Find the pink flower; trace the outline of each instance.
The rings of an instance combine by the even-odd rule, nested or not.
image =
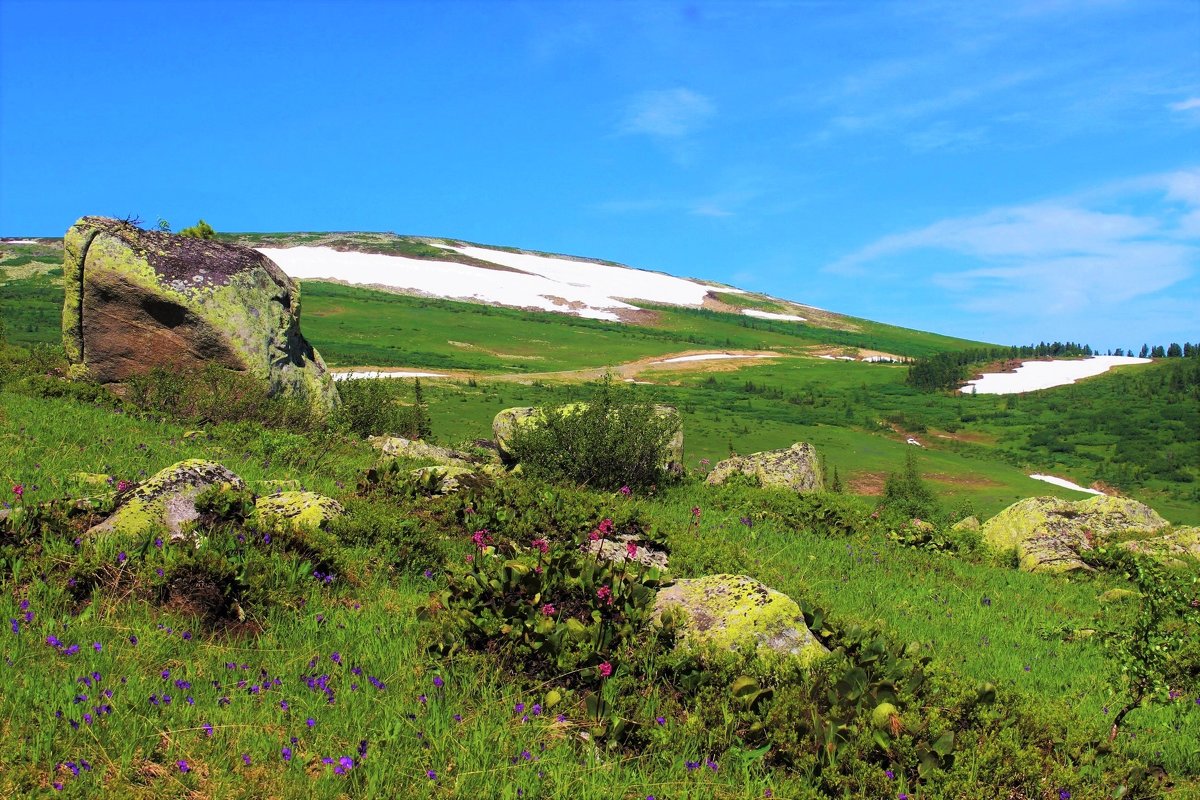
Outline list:
[[[610,587],[606,586],[602,586],[596,592],[598,599],[599,599],[609,605],[612,605],[612,591]]]
[[[470,563],[474,561],[474,555],[466,555],[465,558],[466,562]]]
[[[606,661],[602,663],[598,666],[598,669],[600,676],[606,678],[612,675],[612,667],[611,663]]]
[[[548,553],[549,547],[548,541],[544,538],[540,538],[532,540],[531,545],[544,554]]]
[[[638,547],[636,543],[632,541],[626,543],[626,552],[627,558],[631,560],[635,558],[637,553]]]
[[[691,509],[691,513],[694,518],[699,519],[701,514],[701,510],[699,506],[696,506]]]
[[[599,530],[594,530],[590,532],[588,537],[590,541],[596,541],[601,538],[601,534]]]
[[[541,613],[546,616],[553,616],[556,612],[555,605],[548,603],[542,605],[541,609]]]
[[[471,538],[473,542],[477,547],[482,548],[492,541],[487,528],[476,531]]]
[[[12,491],[14,495],[19,498],[23,497],[24,491],[24,486],[21,484],[17,484],[12,487]]]
[[[619,490],[620,494],[627,497],[631,495],[632,492],[630,487],[627,485],[623,485]]]
[[[123,480],[119,480],[116,485],[116,489],[118,493],[123,492],[130,488],[131,484],[127,481]]]
[[[601,521],[597,529],[602,533],[601,534],[606,536],[613,531],[614,523],[610,518],[606,518]]]

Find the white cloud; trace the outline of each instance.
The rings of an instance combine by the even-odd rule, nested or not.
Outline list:
[[[637,95],[628,106],[619,132],[629,134],[641,134],[672,139],[683,138],[704,126],[717,112],[713,102],[703,95],[686,88],[675,89],[648,91]]]
[[[849,275],[898,274],[921,281],[933,291],[944,290],[958,308],[1005,317],[1048,320],[1063,315],[1085,318],[1102,314],[1115,319],[1138,310],[1130,305],[1191,279],[1200,261],[1200,170],[1183,170],[1167,174],[1148,176],[1075,196],[1032,204],[994,209],[974,216],[946,219],[919,229],[884,237],[826,267],[827,271]]]
[[[1178,102],[1169,104],[1168,108],[1174,111],[1182,112],[1192,110],[1200,110],[1200,97],[1194,97]]]

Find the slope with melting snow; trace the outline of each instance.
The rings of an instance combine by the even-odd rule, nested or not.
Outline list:
[[[574,314],[582,317],[618,321],[621,313],[638,309],[620,298],[699,308],[712,285],[655,272],[581,260],[496,250],[482,247],[438,245],[453,252],[508,268],[500,270],[449,261],[420,260],[401,256],[339,251],[326,247],[257,248],[294,279],[327,279],[354,284],[385,287],[432,296]],[[719,287],[724,292],[745,293],[731,287]]]

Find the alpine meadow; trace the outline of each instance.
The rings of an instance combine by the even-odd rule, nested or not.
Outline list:
[[[0,798],[460,798],[480,800],[1200,800],[1200,83],[1200,6],[1190,0],[985,4],[759,2],[327,2],[227,4],[9,0],[0,10]]]

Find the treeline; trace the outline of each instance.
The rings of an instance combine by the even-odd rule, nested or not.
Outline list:
[[[907,383],[919,389],[930,391],[955,388],[966,379],[968,366],[1006,359],[1021,359],[1051,357],[1091,356],[1095,354],[1089,345],[1058,341],[1050,343],[1041,342],[1035,345],[967,349],[940,353],[913,361],[908,370]]]
[[[1185,342],[1182,346],[1177,343],[1172,343],[1164,348],[1162,345],[1150,346],[1144,343],[1137,357],[1146,358],[1187,358],[1200,356],[1200,343]],[[1110,351],[1109,355],[1123,356],[1127,355],[1131,356],[1135,353],[1131,347],[1128,351],[1118,347],[1115,351]]]

